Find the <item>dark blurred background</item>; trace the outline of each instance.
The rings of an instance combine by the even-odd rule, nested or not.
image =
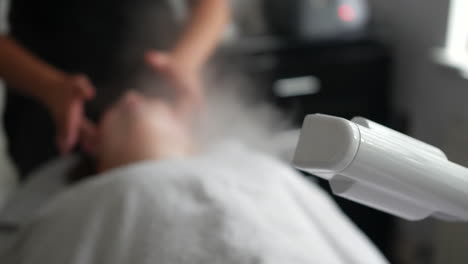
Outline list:
[[[294,122],[294,126],[299,127],[305,115],[312,113],[323,113],[349,118],[356,116],[363,116],[405,133],[441,148],[452,161],[468,166],[468,85],[466,77],[468,73],[468,16],[455,17],[453,10],[468,9],[467,0],[254,0],[233,0],[234,20],[226,34],[224,43],[216,56],[225,71],[239,71],[248,76],[258,90],[289,115]],[[442,222],[435,220],[408,222],[336,197],[339,205],[382,251],[393,264],[440,264],[465,263],[468,258],[468,225]],[[0,175],[11,173],[10,167],[4,165],[5,141],[0,139]],[[0,205],[7,187],[0,176]],[[4,1],[0,0],[0,11],[5,10]],[[327,182],[319,182],[322,187],[328,190]],[[450,32],[461,38],[451,39]],[[458,50],[452,50],[457,46],[462,48]]]
[[[446,63],[451,60],[445,56],[453,45],[447,37],[449,31],[458,30],[468,32],[468,19],[456,24],[447,22],[452,20],[450,6],[460,5],[463,0],[394,1],[376,0],[289,0],[246,0],[234,2],[235,20],[227,35],[225,44],[218,55],[220,59],[229,62],[229,66],[237,71],[243,71],[268,98],[293,118],[295,127],[299,127],[305,115],[312,113],[324,113],[348,118],[363,116],[427,142],[441,148],[452,160],[468,166],[468,108],[465,102],[468,98],[468,82],[463,76],[463,66],[456,63]],[[360,205],[335,197],[336,201],[346,213],[377,245],[392,263],[408,264],[431,263],[465,263],[468,258],[468,253],[464,249],[468,244],[468,225],[429,220],[417,222],[408,222]],[[328,190],[328,183],[320,180],[320,185]]]

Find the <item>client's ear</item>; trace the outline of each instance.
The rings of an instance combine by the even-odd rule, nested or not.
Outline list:
[[[95,124],[94,124],[90,121],[86,119],[83,119],[80,134],[80,145],[84,152],[93,157],[96,156],[99,142],[99,137],[97,128]]]

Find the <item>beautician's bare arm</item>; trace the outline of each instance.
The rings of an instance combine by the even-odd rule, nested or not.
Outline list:
[[[199,69],[206,61],[213,51],[220,40],[225,27],[230,17],[230,10],[228,0],[194,0],[189,19],[183,32],[179,40],[172,53],[175,58],[174,59],[183,65],[190,71]]]
[[[25,94],[33,97],[43,102],[47,101],[47,95],[53,93],[54,84],[62,80],[65,74],[52,66],[41,60],[29,52],[13,39],[7,36],[0,36],[0,77],[10,85]]]
[[[221,39],[223,31],[229,19],[230,10],[228,0],[194,0],[188,21],[174,48],[168,52],[156,51],[148,51],[146,54],[146,61],[155,71],[165,77],[174,87],[179,92],[178,99],[180,112],[193,113],[203,104],[203,88],[201,80],[201,73],[204,65]]]
[[[0,78],[23,94],[36,99],[45,105],[49,111],[55,122],[57,130],[57,144],[59,149],[62,153],[66,153],[70,151],[76,143],[78,139],[78,135],[81,124],[84,101],[91,99],[94,94],[94,88],[85,75],[75,74],[68,74],[42,60],[23,47],[11,37],[0,35]]]

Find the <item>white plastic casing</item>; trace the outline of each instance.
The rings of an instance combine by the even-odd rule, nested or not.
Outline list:
[[[418,220],[433,216],[447,220],[468,221],[468,169],[447,160],[445,155],[440,149],[360,117],[355,118],[351,121],[341,118],[317,114],[307,116],[303,125],[293,162],[297,168],[328,180],[334,193],[338,195],[379,210],[410,220]]]

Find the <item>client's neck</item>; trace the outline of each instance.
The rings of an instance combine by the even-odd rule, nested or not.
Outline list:
[[[124,151],[120,152],[112,153],[112,155],[106,155],[101,157],[97,159],[97,172],[103,172],[112,169],[125,166],[136,163],[146,161],[157,161],[176,158],[181,158],[186,157],[193,153],[192,149],[186,149],[172,148],[171,146],[164,144],[159,144],[159,146],[154,146],[150,143],[145,145],[138,148],[129,148]]]

